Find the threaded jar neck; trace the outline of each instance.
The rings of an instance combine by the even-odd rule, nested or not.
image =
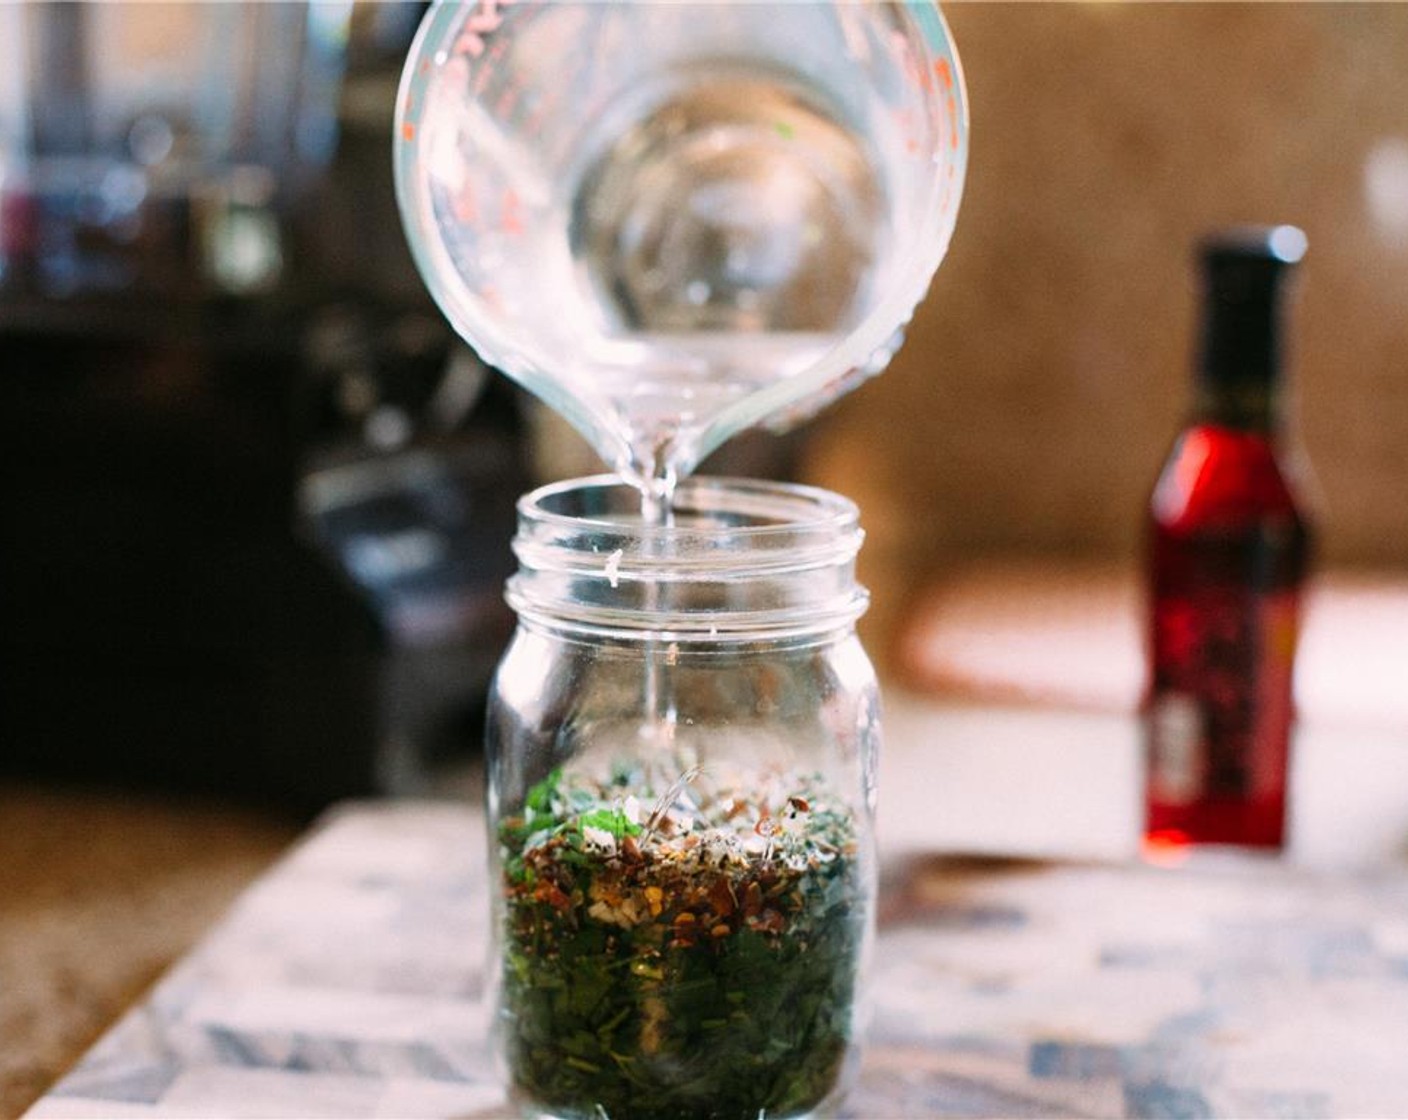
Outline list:
[[[643,524],[638,492],[611,475],[549,484],[521,498],[515,548],[520,570],[508,581],[507,600],[522,619],[563,629],[646,639],[742,641],[820,634],[851,626],[868,605],[867,592],[855,582],[855,560],[863,538],[855,505],[839,495],[814,487],[743,479],[689,478],[678,486],[669,525]]]

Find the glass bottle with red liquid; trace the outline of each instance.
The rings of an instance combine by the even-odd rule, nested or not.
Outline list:
[[[1284,845],[1293,699],[1293,670],[1312,530],[1297,490],[1294,447],[1289,446],[1282,379],[1282,313],[1285,282],[1306,248],[1305,236],[1292,226],[1222,233],[1203,244],[1204,311],[1192,417],[1177,439],[1152,494],[1148,515],[1149,637],[1150,674],[1144,709],[1147,760],[1145,841],[1150,851],[1191,844],[1223,844],[1278,850]]]

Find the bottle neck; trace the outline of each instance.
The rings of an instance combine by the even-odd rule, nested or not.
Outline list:
[[[1197,386],[1193,410],[1194,422],[1212,424],[1240,431],[1263,434],[1269,437],[1279,437],[1285,429],[1285,407],[1278,387],[1271,385],[1247,385],[1231,386],[1210,383],[1201,380]]]
[[[1286,252],[1285,229],[1249,231],[1237,236],[1219,238],[1205,244],[1203,252],[1204,306],[1196,379],[1195,413],[1199,420],[1242,430],[1272,434],[1282,429],[1283,312],[1285,279],[1303,247],[1303,240]]]

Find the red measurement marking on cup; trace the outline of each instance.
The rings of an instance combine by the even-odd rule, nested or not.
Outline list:
[[[955,150],[959,147],[958,111],[957,100],[954,87],[954,75],[948,59],[941,57],[934,62],[933,69],[942,87],[943,99],[949,123],[949,146]]]
[[[473,224],[478,222],[480,213],[474,189],[473,183],[466,180],[454,197],[453,208],[456,219],[463,224]]]
[[[504,194],[502,202],[501,217],[502,227],[506,233],[513,235],[521,234],[524,228],[523,223],[521,201],[516,191],[509,189]]]
[[[511,114],[519,99],[520,91],[517,87],[511,86],[505,89],[495,104],[494,111],[499,118],[506,118]]]
[[[893,51],[900,62],[907,81],[911,84],[926,88],[929,78],[916,61],[910,42],[902,32],[896,30],[891,32],[891,40]]]
[[[474,58],[480,57],[486,49],[486,36],[500,27],[503,21],[500,9],[511,4],[515,0],[479,0],[479,5],[466,19],[462,30],[454,45],[455,53],[468,55]]]

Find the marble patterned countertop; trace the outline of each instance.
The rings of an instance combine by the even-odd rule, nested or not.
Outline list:
[[[873,1015],[859,1081],[845,1108],[851,1117],[992,1117],[1405,1116],[1408,1107],[1408,874],[1393,868],[1332,873],[1247,857],[1196,860],[1180,868],[1155,868],[1118,860],[1080,862],[940,858],[892,852],[885,864],[878,942],[869,987]],[[487,1057],[480,1000],[486,939],[483,816],[457,804],[391,803],[342,806],[246,894],[226,919],[26,1115],[36,1120],[70,1117],[487,1117],[504,1115],[506,1104]]]

